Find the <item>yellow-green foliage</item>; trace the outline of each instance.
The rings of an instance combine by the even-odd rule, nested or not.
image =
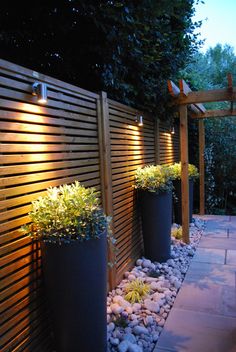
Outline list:
[[[131,303],[140,302],[144,296],[146,296],[150,291],[150,285],[146,284],[141,280],[140,279],[136,279],[126,285],[125,290],[128,293],[125,295],[125,299]]]
[[[49,188],[44,197],[40,197],[36,200],[32,202],[32,209],[29,215],[32,222],[30,225],[23,227],[23,231],[28,232],[33,237],[37,239],[42,239],[46,241],[62,243],[63,242],[69,242],[72,240],[79,240],[81,241],[93,238],[99,238],[106,228],[107,226],[107,219],[99,205],[98,193],[95,188],[86,188],[76,181],[75,183],[68,185],[66,184],[59,187]]]
[[[171,231],[171,235],[177,239],[182,239],[182,228],[181,226],[179,227],[174,227]]]
[[[168,167],[159,165],[149,165],[142,168],[140,167],[136,170],[135,177],[135,183],[134,187],[138,189],[147,190],[151,192],[163,192],[170,191],[172,188],[172,183],[169,170]]]
[[[181,161],[180,163],[176,163],[172,165],[166,167],[169,168],[169,172],[172,179],[181,179]],[[189,164],[188,167],[188,173],[190,178],[195,179],[199,177],[199,175],[198,170],[196,166],[192,164]]]

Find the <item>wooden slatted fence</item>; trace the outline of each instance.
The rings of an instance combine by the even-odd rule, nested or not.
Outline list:
[[[170,129],[168,125],[164,122],[161,121],[159,125],[159,160],[160,164],[172,164],[179,161],[179,129],[176,125],[175,127],[175,133],[173,134],[170,133]]]
[[[0,312],[1,316],[0,329],[1,338],[0,347],[1,352],[18,352],[22,351],[37,352],[52,352],[52,343],[48,308],[44,292],[40,247],[18,229],[29,221],[28,213],[30,209],[32,200],[44,195],[46,188],[72,182],[78,180],[86,186],[93,186],[101,191],[101,201],[106,212],[113,217],[113,228],[117,243],[116,265],[110,273],[110,288],[118,283],[124,273],[142,253],[142,236],[136,201],[136,194],[133,188],[134,172],[137,167],[157,162],[164,163],[178,161],[178,135],[170,138],[166,126],[160,123],[159,130],[151,117],[144,115],[144,127],[138,127],[134,117],[141,112],[106,98],[106,94],[95,94],[0,59],[0,262],[0,277],[1,281],[0,294]],[[48,89],[48,102],[45,106],[37,104],[37,98],[31,94],[31,88],[34,81],[46,82]],[[174,151],[171,150],[173,142]]]
[[[137,167],[155,163],[155,137],[154,120],[144,114],[144,125],[140,128],[134,120],[138,113],[135,109],[133,109],[113,101],[109,100],[109,121],[111,152],[112,188],[113,210],[114,232],[117,242],[117,249],[116,284],[120,281],[125,270],[132,266],[137,258],[142,254],[143,250],[140,222],[136,201],[136,193],[133,187],[134,181],[134,174]]]
[[[28,214],[31,201],[43,195],[47,187],[59,185],[79,180],[86,186],[94,186],[100,191],[100,167],[97,110],[98,95],[87,92],[53,79],[5,62],[0,62],[0,127],[1,133],[0,160],[0,246],[1,266],[0,270],[1,284],[0,303],[1,323],[1,352],[35,351],[51,351],[50,327],[48,317],[41,272],[40,248],[19,231],[19,227],[29,221]],[[36,98],[31,93],[31,87],[35,79],[47,83],[48,89],[48,103],[44,106],[38,105]]]

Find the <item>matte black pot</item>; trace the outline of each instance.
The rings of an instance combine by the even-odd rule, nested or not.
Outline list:
[[[106,234],[104,233],[100,239],[94,239],[83,242],[75,242],[68,244],[59,245],[50,243],[42,243],[42,250],[43,268],[47,292],[52,313],[54,331],[56,347],[56,352],[74,352],[78,351],[95,352],[106,352],[106,334],[107,330],[106,313],[107,277],[107,247]]]
[[[141,207],[142,225],[143,237],[144,243],[145,257],[153,261],[164,262],[170,258],[171,236],[172,205],[172,192],[166,192],[158,194],[147,191],[139,191],[138,193],[139,203]]]
[[[175,196],[173,198],[174,218],[174,222],[178,224],[182,225],[182,201],[181,184],[181,180],[174,180],[173,183]],[[193,206],[193,185],[194,187],[193,180],[191,179],[189,179],[189,220],[190,224],[192,222]]]

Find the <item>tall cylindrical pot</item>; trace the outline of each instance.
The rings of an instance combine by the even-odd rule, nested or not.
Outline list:
[[[170,258],[171,239],[172,199],[172,192],[164,192],[160,194],[141,190],[138,195],[139,197],[139,203],[141,207],[142,227],[144,246],[145,253],[145,257],[153,261],[163,262]]]
[[[173,203],[174,213],[174,219],[175,223],[182,225],[182,201],[181,184],[181,180],[175,180],[173,181],[174,191]],[[194,188],[193,180],[191,179],[189,179],[189,220],[190,224],[192,222],[193,206],[193,186]]]
[[[96,352],[106,352],[106,306],[107,284],[107,249],[106,234],[104,233],[100,239],[93,239],[83,242],[76,241],[68,244],[64,244],[60,245],[51,243],[42,243],[42,251],[43,269],[46,287],[50,304],[55,338],[56,352],[73,352],[77,351]]]

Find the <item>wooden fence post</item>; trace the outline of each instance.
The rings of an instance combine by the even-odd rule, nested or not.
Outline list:
[[[180,115],[180,136],[181,158],[181,182],[182,204],[182,227],[183,239],[185,243],[189,243],[189,192],[188,169],[188,122],[187,109],[187,105],[180,105],[179,109]]]
[[[98,118],[99,147],[100,157],[100,173],[102,193],[102,198],[103,208],[107,216],[113,217],[112,187],[111,161],[110,129],[109,124],[109,110],[107,98],[107,94],[101,91],[97,106]],[[116,257],[111,244],[110,244],[108,248],[108,260],[112,265],[109,270],[109,289],[115,288],[116,284],[116,267],[115,263]],[[111,229],[114,234],[113,221],[112,219],[111,225]]]
[[[200,194],[200,215],[204,215],[205,213],[205,167],[204,160],[205,140],[205,132],[204,119],[199,119],[198,126],[199,124],[199,170],[200,178],[199,176],[200,188],[199,190]]]
[[[155,164],[160,164],[160,120],[157,118],[155,121]]]

